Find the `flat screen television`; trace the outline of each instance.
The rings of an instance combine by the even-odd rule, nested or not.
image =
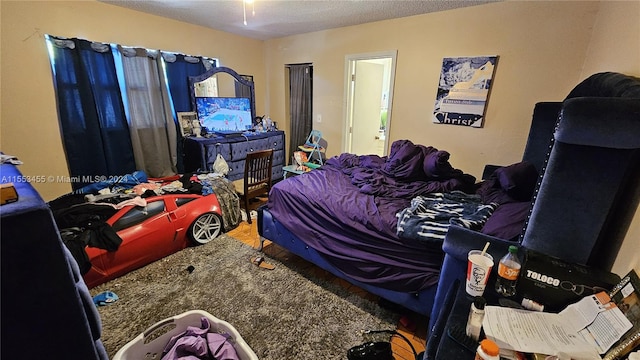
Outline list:
[[[201,126],[206,128],[209,132],[226,134],[241,133],[250,130],[252,126],[251,104],[249,98],[211,97],[196,97],[196,110]]]

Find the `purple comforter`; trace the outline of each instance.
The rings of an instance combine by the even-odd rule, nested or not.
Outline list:
[[[350,277],[362,282],[392,290],[407,292],[419,291],[436,283],[444,254],[440,245],[398,238],[396,231],[397,220],[396,213],[409,206],[413,197],[432,192],[448,192],[454,190],[470,191],[476,179],[451,167],[448,162],[449,153],[418,145],[405,140],[393,143],[390,157],[379,157],[374,155],[360,156],[345,154],[329,159],[323,167],[304,174],[281,181],[272,188],[267,206],[274,217],[300,239],[323,255],[327,260]]]

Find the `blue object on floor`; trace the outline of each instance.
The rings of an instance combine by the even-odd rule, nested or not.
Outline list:
[[[101,293],[94,296],[93,299],[94,304],[98,306],[103,306],[108,305],[118,300],[120,298],[113,292],[109,291],[105,291]]]

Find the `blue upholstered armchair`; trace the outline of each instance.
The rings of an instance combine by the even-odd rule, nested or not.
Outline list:
[[[541,174],[533,198],[529,217],[516,245],[574,263],[591,266],[604,270],[610,270],[638,205],[640,197],[640,79],[616,73],[598,73],[588,78],[575,87],[563,102],[536,104],[529,136],[523,159],[532,163]],[[488,251],[496,261],[515,243],[463,228],[451,226],[443,243],[445,256],[429,326],[432,330],[450,287],[457,278],[464,283],[467,264],[467,252],[472,249],[482,249],[486,242],[490,243]],[[488,284],[495,283],[497,265],[494,267]],[[491,286],[487,286],[488,296],[496,296]],[[441,336],[432,332],[431,337]]]

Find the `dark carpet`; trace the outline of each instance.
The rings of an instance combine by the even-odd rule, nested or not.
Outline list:
[[[400,316],[327,280],[318,278],[291,264],[283,264],[267,257],[268,262],[276,265],[275,270],[264,270],[250,263],[249,258],[257,253],[254,249],[226,235],[222,236],[205,245],[188,248],[91,290],[92,296],[107,290],[117,293],[119,300],[110,305],[98,307],[103,326],[102,340],[111,358],[123,346],[156,322],[193,309],[205,310],[220,319],[229,322],[240,334],[260,359],[345,359],[348,348],[372,340],[389,340],[361,334],[364,329],[395,329]],[[191,265],[194,271],[187,271]]]

